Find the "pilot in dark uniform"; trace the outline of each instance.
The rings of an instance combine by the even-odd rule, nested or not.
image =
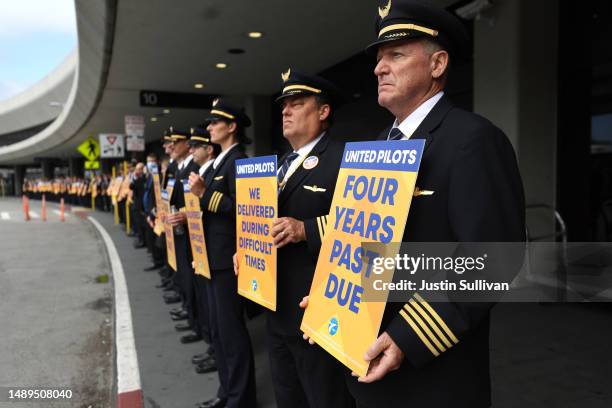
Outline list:
[[[502,131],[484,118],[456,107],[444,93],[450,61],[468,55],[467,35],[461,22],[448,12],[426,2],[411,0],[392,0],[379,7],[375,42],[367,49],[377,55],[377,64],[374,72],[378,79],[378,103],[396,117],[396,123],[381,136],[382,140],[425,139],[425,146],[416,185],[420,190],[430,192],[413,198],[403,240],[415,242],[521,242],[525,240],[524,194],[513,147]],[[367,375],[359,380],[347,374],[347,382],[360,407],[456,407],[477,408],[490,406],[489,346],[489,311],[492,303],[474,303],[438,302],[416,293],[405,303],[388,303],[381,327],[381,334],[368,353],[368,358],[373,362]]]
[[[171,137],[173,141],[173,154],[177,163],[175,182],[170,199],[170,205],[174,207],[176,212],[168,216],[168,221],[174,226],[174,238],[177,270],[175,276],[175,280],[180,292],[189,323],[194,331],[181,337],[181,343],[191,343],[202,339],[197,316],[198,311],[193,282],[194,271],[192,267],[192,256],[189,241],[188,229],[186,223],[185,204],[183,188],[183,180],[188,180],[190,173],[199,171],[199,166],[194,162],[192,157],[189,153],[189,147],[187,143],[189,136],[189,132],[171,128]]]
[[[237,279],[234,273],[232,257],[236,248],[236,206],[235,160],[247,157],[242,147],[248,140],[244,134],[244,129],[252,123],[243,110],[224,100],[216,99],[213,104],[207,127],[212,142],[220,145],[222,150],[204,176],[204,181],[195,176],[190,179],[192,192],[200,197],[211,278],[208,287],[209,318],[213,344],[219,376],[220,386],[216,397],[204,402],[199,405],[207,408],[228,407],[235,408],[242,407],[247,408],[256,407],[256,393],[253,352],[244,316],[244,300],[237,292]]]
[[[292,147],[279,161],[278,177],[279,181],[278,218],[273,225],[272,234],[278,249],[277,256],[277,312],[267,311],[268,342],[272,377],[278,408],[328,408],[350,407],[355,404],[344,383],[342,365],[318,346],[310,346],[303,341],[300,328],[303,312],[298,305],[300,300],[309,293],[322,239],[325,229],[342,156],[344,144],[334,138],[331,126],[333,113],[342,100],[342,96],[335,86],[323,78],[301,74],[290,70],[282,74],[283,82],[282,92],[277,100],[282,106],[283,134]]]
[[[217,370],[214,354],[214,349],[210,332],[209,315],[209,310],[207,288],[209,281],[207,277],[195,274],[194,277],[194,285],[198,309],[198,316],[201,334],[208,345],[207,351],[193,356],[192,361],[195,365],[195,371],[198,373],[209,373]],[[188,142],[193,159],[200,167],[199,172],[190,174],[190,180],[193,176],[203,179],[207,171],[212,171],[212,166],[215,159],[221,151],[220,145],[211,142],[210,136],[206,130],[200,127],[195,127],[191,129],[191,137]],[[183,329],[189,329],[192,327],[188,325],[186,327],[177,325],[177,330]]]

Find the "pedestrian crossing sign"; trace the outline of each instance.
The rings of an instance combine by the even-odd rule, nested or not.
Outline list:
[[[100,161],[98,160],[87,160],[89,161],[85,161],[85,170],[96,170],[100,168]]]
[[[100,156],[100,149],[99,145],[97,141],[91,137],[88,137],[85,141],[78,146],[77,149],[89,162],[96,161]],[[99,168],[99,161],[97,168]]]

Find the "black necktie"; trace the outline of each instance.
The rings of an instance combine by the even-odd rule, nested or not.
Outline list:
[[[393,127],[395,128],[392,128],[389,134],[388,139],[389,141],[400,140],[404,137],[404,135],[399,128]]]
[[[299,156],[298,153],[293,152],[286,157],[278,173],[278,179],[279,185],[283,182],[285,176],[289,168],[295,159]],[[279,191],[280,191],[280,187],[279,186]]]

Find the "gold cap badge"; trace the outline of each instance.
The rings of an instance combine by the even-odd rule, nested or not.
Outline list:
[[[287,72],[281,74],[282,79],[284,83],[288,81],[290,77],[291,73],[291,69],[289,68],[287,71]]]
[[[379,15],[381,18],[382,19],[386,18],[388,16],[391,9],[392,4],[392,0],[389,0],[388,4],[384,7],[379,7],[378,9]]]
[[[219,99],[217,98],[215,99],[214,99],[212,103],[212,107],[216,107],[217,103],[218,105]]]

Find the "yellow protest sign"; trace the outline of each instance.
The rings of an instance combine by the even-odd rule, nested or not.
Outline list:
[[[368,364],[362,357],[377,338],[386,303],[379,301],[362,301],[365,286],[371,288],[371,282],[383,278],[372,272],[373,259],[380,257],[395,257],[400,245],[388,245],[401,242],[418,172],[424,144],[423,140],[347,143],[345,149],[333,198],[327,225],[310,292],[309,303],[302,320],[301,329],[317,343],[342,363],[361,376],[367,374]],[[361,244],[378,241],[376,248],[384,247],[384,253],[364,248]],[[393,274],[391,270],[384,278],[390,282]],[[378,298],[387,299],[388,291]]]
[[[128,197],[130,191],[131,191],[129,187],[130,185],[130,181],[129,177],[126,177],[122,179],[117,195],[118,196],[117,201],[122,201]]]
[[[210,279],[211,275],[209,267],[207,250],[206,245],[199,200],[191,191],[187,180],[183,184],[185,204],[190,243],[192,251],[194,269],[196,274]]]
[[[266,156],[239,160],[235,161],[236,171],[236,210],[237,260],[239,264],[238,289],[239,294],[271,310],[276,311],[277,287],[277,250],[271,235],[273,219],[277,216],[278,206],[278,184],[276,172],[277,164],[277,156]]]
[[[173,227],[168,222],[164,222],[164,231],[166,239],[167,261],[171,268],[175,271],[177,270],[176,257],[175,247],[174,240]],[[163,214],[170,214],[169,201],[168,191],[164,190],[161,192],[162,202],[161,210]]]
[[[161,236],[164,230],[163,224],[161,218],[163,203],[161,196],[161,192],[160,177],[158,173],[153,173],[153,182],[155,198],[157,212],[156,210],[156,216],[154,228],[154,232],[157,236]]]
[[[90,137],[82,143],[77,147],[77,151],[81,153],[88,161],[94,161],[100,157],[100,148],[98,142]]]

